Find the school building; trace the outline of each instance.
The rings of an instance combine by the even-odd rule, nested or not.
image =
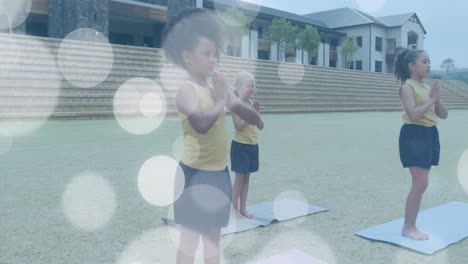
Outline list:
[[[238,42],[227,46],[228,54],[240,57],[276,61],[281,60],[294,61],[298,63],[309,63],[307,52],[289,47],[281,55],[276,44],[269,40],[269,26],[274,18],[284,18],[300,28],[311,25],[317,29],[321,39],[319,47],[311,57],[311,63],[325,67],[345,68],[343,55],[340,45],[348,37],[352,37],[359,47],[348,62],[348,68],[372,72],[392,73],[394,57],[401,48],[423,49],[426,31],[416,13],[401,14],[383,17],[375,17],[351,8],[344,8],[300,15],[236,0],[196,0],[196,6],[215,10],[221,12],[232,6],[242,10],[251,22],[249,32]],[[158,48],[161,47],[161,32],[167,20],[168,14],[168,0],[30,0],[31,4],[29,14],[25,22],[11,30],[15,33],[58,38],[62,38],[74,29],[86,27],[95,29],[108,36],[110,43]],[[4,14],[0,13],[0,19],[4,18]]]

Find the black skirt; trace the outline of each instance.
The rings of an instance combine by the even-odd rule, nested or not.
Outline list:
[[[230,177],[227,167],[223,170],[219,171],[206,171],[193,168],[186,165],[181,162],[179,164],[184,172],[185,180],[185,187],[182,194],[174,204],[174,213],[175,223],[202,234],[208,234],[212,229],[227,226],[229,221],[232,197],[232,189]]]
[[[417,167],[429,169],[433,166],[438,166],[440,155],[440,146],[438,130],[436,126],[428,127],[411,124],[404,124],[401,129],[399,139],[399,147],[400,157],[403,167],[407,168],[410,167]]]

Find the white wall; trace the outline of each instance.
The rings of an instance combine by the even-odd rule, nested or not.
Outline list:
[[[372,25],[372,31],[371,37],[372,41],[371,52],[371,71],[375,73],[375,61],[381,61],[382,63],[382,71],[383,73],[387,72],[385,59],[386,55],[386,29],[385,27],[376,25]],[[377,51],[376,48],[376,37],[378,37],[382,38],[382,51]]]
[[[255,59],[259,58],[258,57],[258,33],[256,29],[252,29],[250,33],[250,58]]]
[[[319,66],[323,66],[325,65],[324,60],[324,43],[320,42],[318,49],[318,53],[317,64]]]
[[[303,59],[302,63],[306,65],[309,65],[309,61],[308,52],[304,50],[302,53],[302,59]]]
[[[330,45],[327,43],[325,43],[324,46],[325,57],[325,61],[323,66],[328,67],[330,66],[329,62],[330,58]]]
[[[352,59],[355,63],[358,60],[362,60],[363,64],[362,66],[364,71],[375,71],[375,61],[382,61],[382,71],[387,72],[392,69],[387,69],[386,59],[387,39],[395,38],[397,47],[407,47],[408,39],[408,32],[415,31],[418,35],[418,49],[424,49],[424,35],[422,27],[418,24],[412,21],[408,21],[401,27],[388,28],[378,25],[366,25],[347,28],[340,28],[336,30],[346,33],[349,36],[357,37],[362,35],[362,47],[353,55]],[[376,51],[376,37],[382,37],[382,51],[380,52]],[[344,65],[344,58],[342,58],[342,63],[337,65]]]
[[[322,41],[319,45],[318,49],[318,53],[317,64],[319,66],[329,67],[330,51],[330,45],[327,43],[322,43]]]
[[[386,35],[387,33],[387,35],[385,42],[386,47],[387,45],[387,39],[395,39],[395,48],[403,47],[402,46],[402,32],[401,27],[393,27],[391,28],[387,28]],[[394,71],[394,62],[392,61],[393,62],[389,62],[389,64],[385,63],[386,67],[386,73],[393,73]],[[396,55],[397,54],[393,55],[396,56]],[[387,46],[386,49],[388,48]]]
[[[269,26],[271,22],[264,20],[258,19],[256,19],[252,21],[252,29],[250,35],[250,58],[254,59],[258,59],[258,53],[259,29],[261,26],[263,34],[262,39],[266,40],[270,39],[269,34]],[[270,48],[270,60],[274,61],[278,61],[277,54],[277,46],[273,43]]]
[[[244,58],[249,58],[250,56],[250,52],[249,50],[251,38],[251,32],[247,33],[249,34],[245,34],[242,38],[241,43],[241,57]]]
[[[344,59],[341,47],[339,45],[337,48],[337,68],[345,68],[344,61]]]
[[[354,27],[337,29],[340,31],[345,32],[349,37],[352,36],[356,42],[357,37],[362,36],[362,47],[355,53],[353,55],[351,59],[356,66],[356,61],[362,60],[362,70],[374,72],[375,70],[375,60],[382,61],[382,71],[386,72],[385,58],[386,56],[386,47],[387,31],[385,27],[377,25],[363,25]],[[376,51],[376,37],[382,38],[382,51]]]
[[[270,57],[272,61],[278,61],[278,55],[277,57],[278,53],[277,54],[278,50],[277,44],[272,42],[270,49]]]
[[[396,47],[401,47],[402,35],[401,27],[394,27],[390,28],[387,28],[387,30],[386,35],[387,35],[386,39],[395,39],[396,41]]]
[[[418,35],[418,39],[417,46],[418,44],[418,49],[424,49],[424,32],[421,26],[421,25],[411,21],[406,21],[401,28],[401,46],[407,48],[408,44],[408,32],[413,31],[417,33]]]
[[[301,64],[302,64],[303,57],[303,53],[302,50],[298,49],[296,49],[296,63]]]
[[[363,71],[369,71],[369,59],[370,54],[369,49],[371,48],[370,43],[370,36],[369,38],[370,30],[370,26],[368,25],[364,25],[360,26],[346,28],[342,28],[338,29],[338,31],[346,33],[348,37],[352,36],[356,42],[356,38],[360,36],[362,37],[362,47],[357,50],[353,55],[351,59],[354,61],[361,60],[362,60],[362,67]]]
[[[366,25],[344,28],[338,28],[337,31],[344,32],[349,36],[353,36],[355,40],[357,36],[362,36],[362,47],[358,49],[351,59],[355,65],[358,60],[362,60],[362,70],[375,72],[375,60],[382,61],[382,71],[387,73],[386,54],[387,39],[396,39],[396,47],[407,47],[408,36],[407,35],[409,31],[415,31],[418,35],[418,48],[424,49],[424,36],[422,28],[419,24],[409,21],[407,21],[402,27],[388,28],[378,25]],[[268,29],[270,22],[265,20],[255,19],[252,24],[252,29],[250,33],[242,38],[241,56],[247,58],[258,59],[258,27],[262,27],[263,33],[263,39],[269,39],[269,33]],[[329,67],[329,54],[330,48],[329,44],[320,43],[318,50],[317,64],[325,67]],[[296,50],[296,62],[301,63],[307,63],[307,51]],[[272,43],[270,51],[270,57],[272,61],[278,61],[277,45]],[[344,67],[344,57],[342,53],[341,47],[338,47],[337,67]],[[375,51],[376,37],[382,38],[382,51]],[[284,53],[279,55],[284,61]]]

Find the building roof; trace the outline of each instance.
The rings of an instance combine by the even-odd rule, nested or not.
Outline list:
[[[386,25],[386,26],[391,27],[400,26],[406,22],[414,13],[409,13],[405,14],[393,15],[388,16],[378,17],[379,21],[380,21]]]
[[[375,24],[385,26],[384,24],[375,18],[358,10],[347,7],[342,8],[313,13],[305,14],[305,16],[317,19],[322,21],[331,28],[340,28],[352,26],[371,24]]]
[[[258,18],[269,20],[276,18],[284,18],[297,24],[304,25],[312,25],[316,27],[319,31],[341,35],[345,35],[345,33],[339,32],[335,30],[330,28],[322,21],[318,19],[301,15],[295,14],[280,10],[258,5],[252,3],[235,0],[204,0],[204,6],[210,8],[215,8],[219,6],[222,6],[226,8],[233,6],[244,11],[248,15],[252,15]]]
[[[416,13],[408,13],[404,14],[395,15],[380,17],[376,18],[388,27],[397,27],[402,25],[412,17],[416,17],[417,20],[423,29],[423,30],[426,35],[426,31],[424,27],[418,18]]]
[[[426,35],[426,30],[415,13],[410,13],[387,16],[376,18],[370,15],[355,9],[347,7],[330,10],[302,15],[292,13],[268,7],[257,5],[249,2],[245,2],[237,0],[204,0],[204,6],[210,8],[216,8],[220,6],[227,8],[233,6],[243,10],[246,14],[263,19],[270,20],[277,18],[284,18],[297,24],[304,25],[313,25],[320,31],[340,35],[344,35],[346,34],[335,30],[337,29],[347,27],[363,25],[374,24],[386,27],[397,27],[402,25],[412,17],[414,16],[421,26]]]
[[[313,13],[305,14],[306,16],[320,20],[324,22],[328,27],[333,28],[339,28],[362,25],[371,24],[375,24],[387,27],[396,27],[401,26],[411,18],[414,17],[421,26],[425,34],[427,33],[416,13],[409,13],[396,15],[386,16],[376,18],[370,15],[355,9],[347,7],[343,8],[336,9]]]

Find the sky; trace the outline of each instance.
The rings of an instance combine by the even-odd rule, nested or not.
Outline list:
[[[304,14],[345,7],[349,7],[354,8],[376,17],[415,12],[420,19],[427,32],[424,42],[424,48],[428,53],[431,58],[431,68],[435,70],[440,70],[440,66],[443,60],[449,57],[454,59],[455,67],[459,69],[464,68],[468,68],[468,0],[447,0],[443,1],[437,0],[286,0],[247,0],[250,2],[298,14]]]

